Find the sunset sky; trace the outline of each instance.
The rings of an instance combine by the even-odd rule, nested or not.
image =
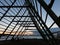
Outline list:
[[[52,9],[57,16],[59,17],[60,15],[60,0],[55,0],[54,5],[53,3]],[[47,23],[46,23],[49,28],[53,22],[53,20],[49,17],[51,16],[48,16]],[[3,24],[7,26],[7,25],[3,23],[0,21],[0,34],[3,34],[1,33],[5,30],[1,29],[1,27],[6,28],[6,27],[1,26],[1,24]],[[42,7],[42,15],[43,13],[42,17],[43,15],[43,21],[45,18],[46,13],[44,9]],[[28,35],[30,34],[31,35],[34,33],[31,31],[29,32],[24,33]],[[45,1],[47,4],[48,5],[50,1],[51,0],[45,0]],[[52,28],[58,27],[55,23]],[[4,0],[0,0],[1,1],[6,5],[7,5]],[[10,5],[11,5],[11,2],[7,1]],[[1,13],[2,11],[3,13],[5,12],[1,10],[1,7],[0,10]],[[8,21],[5,21],[3,18],[3,22],[4,20],[7,24]],[[8,32],[4,34],[10,34]],[[22,15],[23,10],[20,14]],[[1,16],[3,15],[0,13],[0,17]],[[2,5],[0,2],[0,6]],[[10,13],[12,14],[11,11]],[[6,8],[5,10],[7,10]],[[6,19],[8,19],[7,17]],[[11,20],[10,18],[9,20]],[[11,0],[11,1],[12,1],[13,0]],[[17,3],[18,3],[18,2],[17,1]],[[39,8],[39,5],[38,6]],[[8,13],[7,12],[7,14],[8,14]],[[26,12],[26,14],[27,14],[27,13]],[[12,34],[13,34],[13,33],[12,32]]]

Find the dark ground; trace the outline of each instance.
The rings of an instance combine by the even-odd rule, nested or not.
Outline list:
[[[19,40],[12,40],[8,41],[10,40],[6,41],[0,41],[0,45],[49,45],[49,42],[44,41],[46,40],[38,39],[40,40],[36,39],[23,39]],[[57,45],[59,45],[60,44],[60,40],[56,40],[57,42],[56,41]],[[53,45],[53,44],[52,43],[52,45]]]

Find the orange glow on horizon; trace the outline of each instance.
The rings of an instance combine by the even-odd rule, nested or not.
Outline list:
[[[23,32],[23,33],[22,32],[19,35],[33,35],[33,32],[30,31]],[[4,34],[10,34],[10,32],[6,32]],[[15,32],[12,32],[11,35],[14,35],[15,34]],[[0,32],[1,35],[3,32]],[[18,33],[16,35],[18,35]],[[21,34],[22,33],[22,34]]]

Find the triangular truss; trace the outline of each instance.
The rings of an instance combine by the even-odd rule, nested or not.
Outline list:
[[[32,28],[36,27],[36,31],[37,29],[38,31],[42,37],[44,39],[48,41],[50,39],[56,40],[55,39],[55,38],[51,32],[50,30],[52,26],[56,23],[59,28],[60,26],[60,20],[58,16],[57,18],[57,16],[51,9],[53,5],[54,1],[55,0],[52,0],[50,4],[48,5],[42,0],[7,0],[9,1],[5,0],[0,0],[0,40],[4,35],[5,37],[5,33],[7,37],[4,39],[7,40],[10,36],[11,34],[12,38],[16,38],[20,37],[19,38],[22,36],[19,37],[19,35],[23,35],[25,34],[22,32],[26,32],[26,30],[35,30],[33,29],[28,29],[28,27],[34,27]],[[49,15],[50,17],[53,21],[53,22],[50,26],[49,28],[46,23]],[[44,22],[43,18],[42,13],[42,8],[47,12],[46,17]],[[17,36],[16,37],[16,35],[17,35]]]

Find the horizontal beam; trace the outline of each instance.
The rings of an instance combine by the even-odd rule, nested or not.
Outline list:
[[[0,6],[0,8],[26,8],[31,6]]]
[[[25,27],[37,27],[35,26],[22,26]]]
[[[27,30],[38,30],[36,29],[24,29]]]
[[[32,22],[30,25],[34,25]],[[27,24],[22,24],[23,25],[29,25]],[[18,24],[18,25],[22,25],[20,24]]]
[[[0,34],[1,37],[1,35],[5,36],[9,35],[10,36],[16,36],[16,35],[8,34]],[[41,36],[39,35],[18,35],[19,36]]]
[[[32,21],[12,21],[15,22],[34,22]]]
[[[6,17],[38,17],[36,16],[3,16]]]

